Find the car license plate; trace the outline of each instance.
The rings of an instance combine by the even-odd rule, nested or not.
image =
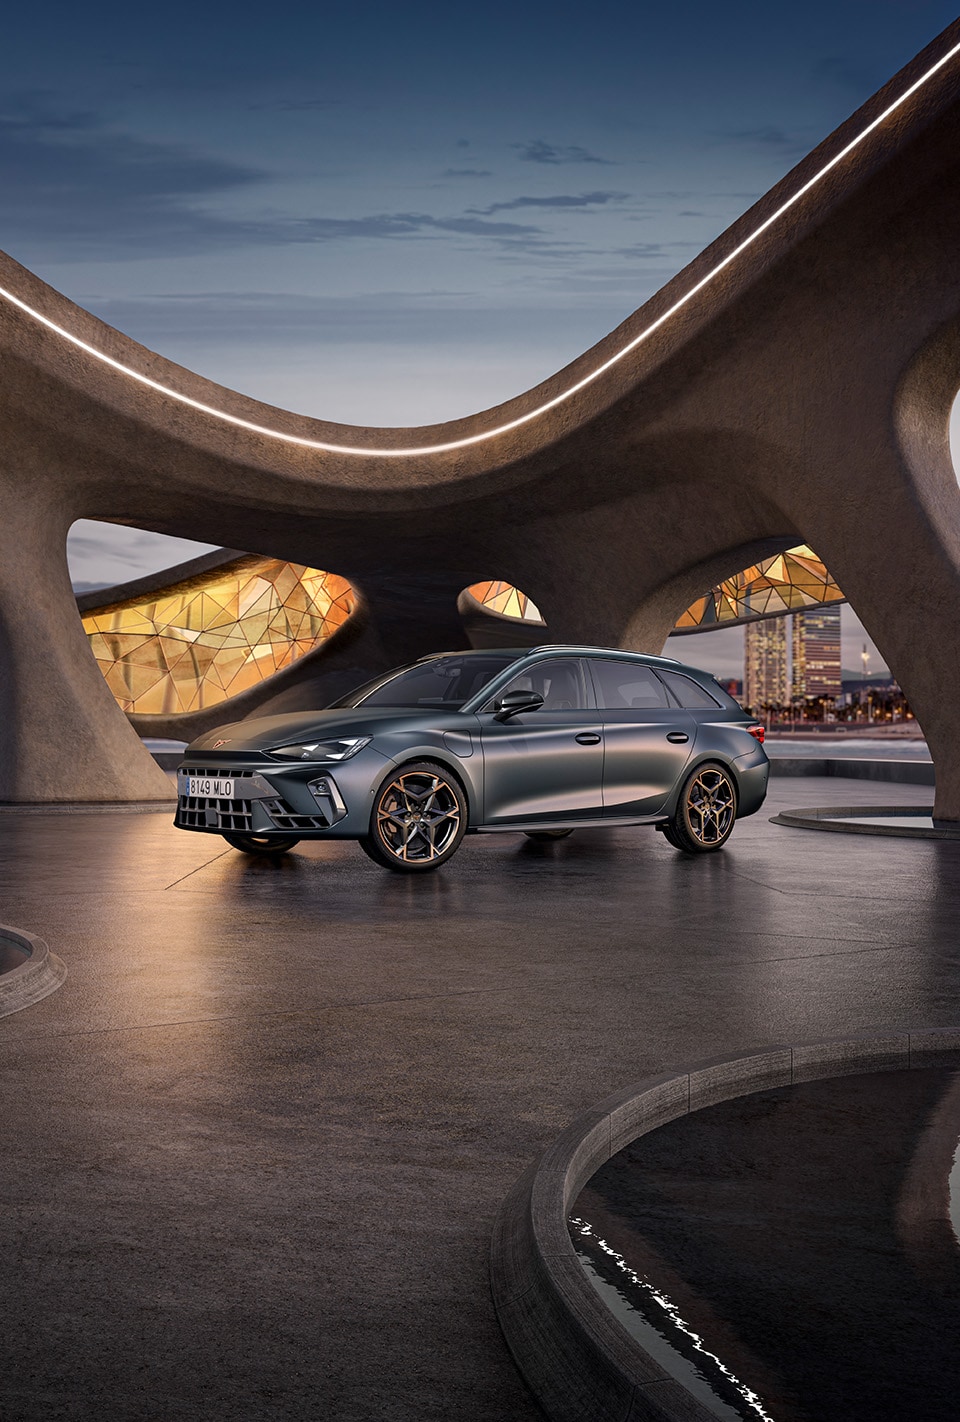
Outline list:
[[[234,799],[235,783],[233,778],[221,778],[190,776],[184,776],[186,786],[184,792],[187,796],[195,797],[221,799]]]

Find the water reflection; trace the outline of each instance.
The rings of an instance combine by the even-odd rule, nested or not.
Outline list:
[[[574,1208],[590,1232],[577,1243],[597,1273],[709,1383],[741,1417],[775,1416],[778,1422],[873,1422],[886,1415],[935,1422],[956,1422],[960,1380],[960,1217],[960,1072],[939,1068],[870,1074],[763,1092],[701,1111],[652,1132],[609,1161],[586,1186]],[[761,1414],[724,1391],[733,1375],[760,1400]],[[630,1329],[622,1304],[616,1316]]]
[[[631,1269],[624,1258],[593,1231],[592,1225],[574,1215],[569,1222],[578,1256],[588,1279],[612,1312],[651,1357],[723,1422],[757,1422],[775,1422],[755,1391],[740,1381],[683,1317],[678,1307],[661,1288]],[[604,1277],[601,1261],[607,1262],[618,1275],[612,1281]],[[624,1286],[631,1285],[632,1302]]]

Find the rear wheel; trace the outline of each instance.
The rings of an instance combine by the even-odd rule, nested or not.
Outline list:
[[[526,837],[534,841],[550,841],[562,839],[569,836],[573,833],[573,829],[556,829],[550,830],[524,832]]]
[[[223,838],[231,847],[248,854],[262,856],[276,856],[287,852],[300,842],[297,837],[290,835],[266,835],[223,833]]]
[[[695,768],[684,784],[674,817],[664,826],[663,832],[669,843],[682,852],[693,854],[716,851],[723,846],[733,830],[737,807],[736,787],[730,773],[718,763],[704,763]]]
[[[467,826],[467,805],[464,792],[455,778],[440,765],[423,762],[402,766],[384,782],[375,797],[368,835],[359,840],[360,847],[375,862],[395,872],[423,872],[436,869],[449,860],[459,847]]]

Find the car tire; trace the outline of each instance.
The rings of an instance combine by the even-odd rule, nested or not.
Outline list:
[[[684,845],[674,831],[670,822],[666,822],[657,826],[664,838],[674,848],[681,851],[684,849]]]
[[[550,830],[523,832],[528,839],[541,842],[559,840],[568,837],[573,833],[573,829],[557,829]]]
[[[672,846],[683,853],[696,854],[713,852],[723,847],[733,830],[737,811],[737,791],[732,773],[718,762],[706,762],[697,766],[684,781],[674,816],[666,823],[662,832]]]
[[[266,835],[223,833],[222,837],[233,848],[249,855],[274,857],[287,852],[300,842],[299,838],[291,835]]]
[[[416,762],[398,767],[383,781],[375,794],[368,835],[359,839],[360,848],[377,864],[397,873],[423,873],[439,868],[449,860],[459,847],[467,827],[468,809],[465,793],[458,780],[443,766],[430,762]]]

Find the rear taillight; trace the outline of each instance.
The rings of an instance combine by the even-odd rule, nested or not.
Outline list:
[[[765,729],[764,724],[755,724],[746,728],[749,734],[756,739],[759,744],[764,745]]]

